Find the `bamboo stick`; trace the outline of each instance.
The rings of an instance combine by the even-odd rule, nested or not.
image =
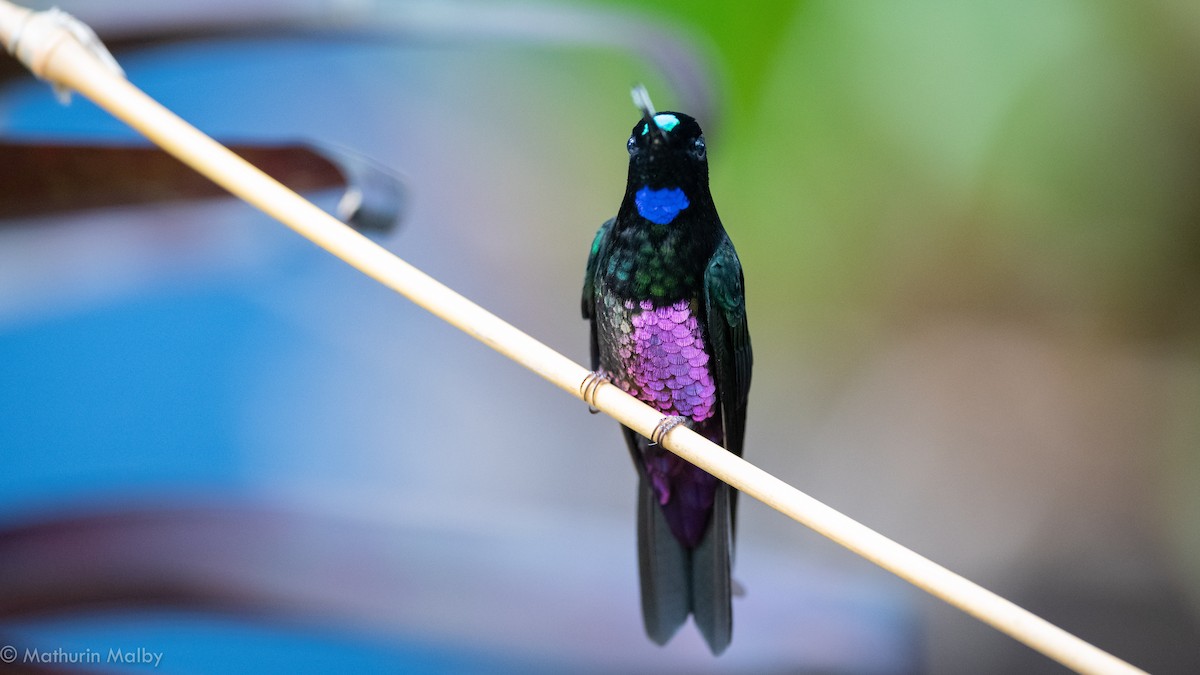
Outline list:
[[[98,41],[89,45],[88,30],[68,29],[79,24],[62,13],[34,12],[0,0],[0,40],[39,77],[57,86],[77,91],[204,175],[377,281],[570,393],[590,403],[637,433],[649,437],[665,416],[609,383],[590,390],[589,371],[480,307],[333,218],[197,130],[128,82],[113,62],[97,57]],[[742,491],[900,577],[1068,667],[1083,673],[1139,673],[1144,672],[870,529],[716,445],[683,426],[677,426],[661,441],[664,447]]]

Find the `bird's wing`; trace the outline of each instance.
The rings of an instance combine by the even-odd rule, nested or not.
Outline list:
[[[595,285],[599,262],[605,255],[610,239],[609,235],[611,231],[615,218],[605,222],[596,233],[591,248],[586,269],[581,302],[582,317],[590,322],[590,345],[591,367],[593,371],[599,369],[599,350],[595,311],[596,306]]]
[[[715,374],[720,400],[725,436],[725,448],[738,456],[742,455],[746,413],[753,357],[747,322],[742,267],[732,244],[726,236],[718,247],[705,272],[705,300],[708,333],[715,360]]]

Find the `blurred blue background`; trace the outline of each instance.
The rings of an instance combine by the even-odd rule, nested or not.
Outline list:
[[[133,83],[222,141],[314,141],[356,150],[397,171],[409,194],[402,226],[381,244],[581,363],[587,352],[578,299],[588,243],[623,194],[632,82],[646,81],[659,109],[691,107],[708,133],[714,197],[744,263],[757,360],[746,457],[830,505],[1153,673],[1200,670],[1200,340],[1200,12],[1172,3],[1015,3],[995,4],[771,2],[744,8],[714,2],[446,3],[263,3],[252,8],[96,1],[62,4],[113,43]],[[634,556],[634,474],[616,426],[245,206],[228,199],[29,218],[0,224],[0,524],[45,548],[0,548],[9,591],[55,588],[57,572],[100,584],[179,579],[215,591],[221,602],[161,607],[140,596],[37,612],[37,597],[0,606],[0,644],[70,650],[144,647],[163,654],[163,672],[326,672],[333,668],[389,672],[1058,672],[1058,666],[748,499],[741,510],[736,575],[744,586],[730,652],[713,660],[690,625],[663,649],[641,635]],[[0,131],[7,140],[137,141],[134,133],[81,99],[61,108],[45,85],[14,75],[0,89]],[[104,524],[106,546],[21,529],[78,518]],[[152,528],[129,514],[166,513]],[[170,519],[193,510],[222,517]]]

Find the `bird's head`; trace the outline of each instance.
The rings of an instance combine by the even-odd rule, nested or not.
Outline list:
[[[631,186],[657,188],[681,188],[687,191],[696,187],[707,187],[707,160],[705,140],[699,125],[694,118],[683,113],[668,111],[656,112],[644,87],[638,86],[633,91],[634,102],[642,113],[642,119],[633,127],[627,146],[630,157],[629,177]]]

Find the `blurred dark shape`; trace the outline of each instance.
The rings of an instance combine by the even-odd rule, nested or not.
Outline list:
[[[403,182],[386,168],[370,159],[348,149],[323,147],[319,149],[320,157],[334,163],[346,188],[337,208],[337,217],[361,231],[388,233],[401,222],[407,201]]]
[[[474,2],[406,2],[357,6],[335,1],[301,3],[284,1],[249,5],[227,1],[201,6],[138,2],[79,8],[73,13],[95,30],[114,54],[128,47],[223,35],[310,32],[317,30],[325,37],[465,42],[515,42],[527,46],[599,47],[634,53],[660,68],[677,97],[678,107],[706,120],[711,132],[719,123],[708,61],[692,36],[671,25],[639,15],[575,7],[502,5]],[[0,160],[11,166],[33,166],[42,171],[0,188],[0,219],[90,208],[217,196],[224,192],[155,149],[111,146],[0,146]],[[280,147],[242,144],[231,149],[296,191],[347,186],[337,211],[339,218],[360,230],[387,232],[397,222],[404,202],[402,186],[384,169],[351,151],[299,145]],[[30,75],[14,60],[0,60],[0,83]],[[29,3],[35,9],[49,8],[49,3]],[[119,166],[130,175],[112,173],[111,167]],[[34,153],[46,155],[31,161]],[[29,192],[27,182],[37,183]]]
[[[346,582],[337,572],[354,566],[354,554],[364,551],[362,532],[325,518],[306,517],[246,504],[228,505],[170,503],[156,506],[99,508],[0,528],[0,623],[103,611],[170,609],[247,617],[270,623],[293,621],[308,608],[308,617],[319,618],[328,604],[310,598],[305,602],[283,589],[299,587],[334,588]],[[60,668],[21,661],[3,666],[3,671],[27,673],[98,672],[73,666]],[[301,546],[306,559],[318,557],[330,565],[311,567],[293,564],[298,542],[339,542],[331,547]],[[388,579],[369,578],[362,581],[388,589]]]
[[[282,574],[288,569],[281,544],[302,529],[294,517],[255,508],[164,504],[159,507],[114,509],[79,512],[0,529],[0,621],[103,608],[128,607],[170,607],[241,612],[262,611],[283,601],[270,595],[267,586],[239,582],[256,569],[272,569]]]
[[[93,145],[57,141],[44,143],[0,142],[0,165],[13,168],[0,184],[0,220],[91,209],[230,196],[225,190],[162,150],[153,147],[111,144]],[[330,150],[307,145],[259,145],[237,144],[229,146],[233,151],[296,192],[306,192],[345,187],[338,216],[358,229],[385,232],[399,222],[403,205],[403,191],[399,180],[371,161],[344,149]]]

